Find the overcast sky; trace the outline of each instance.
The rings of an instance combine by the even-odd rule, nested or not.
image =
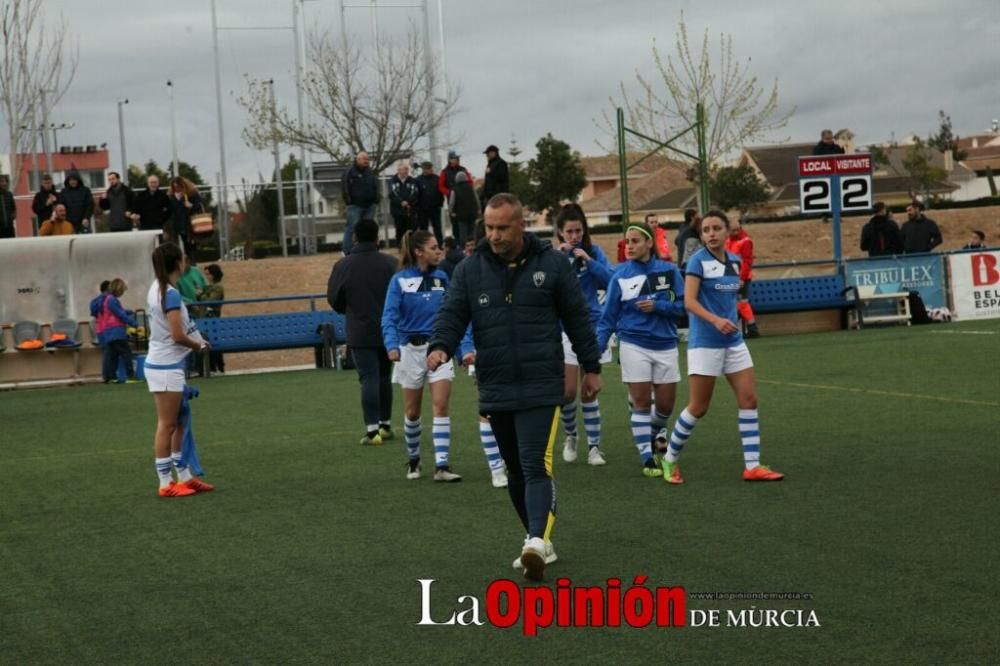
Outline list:
[[[682,9],[690,31],[698,37],[707,28],[715,46],[720,33],[732,33],[737,57],[752,57],[752,71],[766,84],[778,79],[782,109],[798,108],[785,130],[774,137],[813,142],[822,128],[852,128],[861,144],[935,129],[939,107],[951,114],[957,133],[965,135],[985,130],[1000,113],[1000,66],[995,48],[1000,41],[1000,3],[996,0],[771,1],[569,0],[443,0],[446,70],[450,82],[461,87],[463,112],[454,118],[451,130],[464,138],[457,147],[475,176],[483,175],[483,148],[495,142],[506,152],[513,135],[529,157],[538,138],[549,131],[586,155],[601,153],[595,141],[603,136],[594,123],[623,79],[632,90],[635,69],[652,74],[652,40],[669,52]],[[151,157],[166,165],[171,154],[166,80],[173,79],[176,93],[179,154],[211,180],[219,167],[209,0],[87,0],[44,0],[49,16],[66,15],[79,47],[79,68],[71,89],[50,115],[53,122],[76,122],[75,130],[60,133],[62,145],[109,144],[113,169],[120,165],[116,99],[125,97],[126,150],[130,162],[139,163]],[[230,181],[272,173],[272,156],[246,147],[239,134],[247,118],[234,99],[244,90],[244,75],[275,79],[279,102],[294,103],[292,34],[281,31],[221,31],[220,42],[226,144]],[[217,0],[220,27],[290,26],[292,0]],[[306,23],[312,28],[340,30],[337,3],[331,0],[306,1]],[[419,9],[380,9],[379,29],[387,33],[403,33],[409,20],[421,25]],[[371,36],[371,11],[347,9],[347,28],[364,37]],[[419,4],[419,0],[381,0],[385,4]],[[437,44],[436,11],[431,19]]]

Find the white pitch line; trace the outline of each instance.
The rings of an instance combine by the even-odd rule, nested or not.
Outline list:
[[[929,331],[934,334],[954,334],[977,335],[996,335],[998,331],[968,331],[946,330]]]
[[[900,392],[886,391],[874,389],[848,387],[769,380],[757,379],[759,383],[798,388],[805,388],[821,390],[878,395],[911,399],[919,399],[943,402],[993,407],[1000,407],[1000,402],[985,401]]]

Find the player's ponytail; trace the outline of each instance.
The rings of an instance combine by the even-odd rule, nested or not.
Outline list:
[[[170,284],[169,280],[171,274],[179,270],[183,255],[179,246],[171,242],[165,242],[155,248],[152,254],[152,261],[154,272],[158,285],[161,308],[165,310],[165,300],[167,288]]]
[[[432,233],[426,230],[422,230],[414,231],[410,230],[405,233],[402,238],[400,243],[401,267],[408,268],[417,265],[417,260],[415,254],[416,250],[425,246],[434,237]]]

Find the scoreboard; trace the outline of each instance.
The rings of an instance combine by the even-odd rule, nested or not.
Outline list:
[[[867,212],[872,206],[872,159],[870,154],[851,154],[844,155],[799,157],[800,211],[807,214],[844,212],[849,213]]]

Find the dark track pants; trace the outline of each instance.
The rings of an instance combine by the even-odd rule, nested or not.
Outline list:
[[[392,409],[392,390],[391,381],[392,363],[388,360],[386,348],[382,347],[350,347],[361,385],[361,395],[362,409],[366,426],[390,420]]]
[[[547,406],[515,411],[493,412],[487,414],[502,457],[506,463],[509,482],[508,489],[511,500],[526,531],[530,536],[549,540],[555,520],[556,508],[556,494],[552,476],[554,443],[558,429],[560,410],[559,406]]]

